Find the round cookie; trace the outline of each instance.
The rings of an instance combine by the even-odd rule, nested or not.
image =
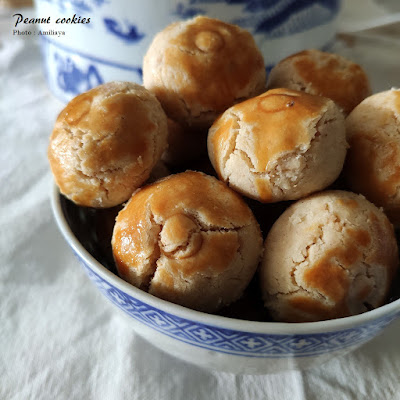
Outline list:
[[[262,247],[262,235],[258,224],[249,208],[237,194],[215,178],[199,172],[187,171],[176,175],[172,175],[137,191],[117,217],[112,239],[112,249],[117,268],[121,277],[132,284],[160,298],[201,311],[213,312],[239,298],[255,273],[260,259]]]
[[[347,135],[350,146],[344,170],[348,185],[353,191],[361,193],[378,206],[383,207],[393,224],[400,227],[400,90],[391,89],[371,96],[363,101],[360,105],[356,107],[346,120]]]
[[[208,137],[208,151],[210,159],[219,177],[231,187],[244,195],[262,202],[273,202],[298,199],[326,187],[336,179],[342,170],[347,148],[345,133],[344,117],[333,101],[326,98],[288,89],[273,89],[257,97],[247,100],[228,109],[211,126]]]
[[[361,195],[343,191],[327,191],[318,193],[294,203],[280,217],[269,232],[264,245],[264,255],[260,269],[260,278],[265,305],[276,321],[301,322],[325,320],[358,314],[383,305],[398,266],[398,250],[393,228],[385,214]]]
[[[324,96],[334,100],[346,115],[365,98],[371,94],[371,90],[368,78],[365,72],[361,66],[339,55],[320,51],[314,49],[310,49],[297,53],[286,58],[277,64],[271,71],[268,80],[267,89],[284,87],[296,90],[304,91],[311,94]]]
[[[167,145],[167,118],[156,97],[143,87],[135,83],[123,82],[111,82],[99,86],[72,99],[58,116],[50,140],[48,151],[48,157],[55,181],[63,194],[78,205],[99,208],[111,207],[128,200],[133,192],[147,180],[153,167],[160,158]]]
[[[201,129],[208,129],[215,117],[236,102],[251,97],[260,93],[265,89],[266,75],[263,57],[257,47],[251,34],[237,26],[204,16],[200,16],[192,19],[171,24],[155,36],[144,58],[143,67],[143,85],[155,94],[169,117],[181,124]]]

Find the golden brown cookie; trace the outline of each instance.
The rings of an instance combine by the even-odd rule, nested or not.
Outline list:
[[[148,179],[150,172],[161,156],[167,145],[167,118],[155,96],[138,84],[126,82],[111,82],[99,86],[72,99],[58,116],[50,140],[48,151],[48,157],[55,181],[63,194],[78,205],[101,208],[114,206],[128,200],[133,192]]]
[[[384,303],[398,266],[398,250],[393,228],[385,214],[361,195],[343,191],[325,191],[311,196],[295,203],[286,210],[274,224],[267,237],[264,247],[264,256],[260,269],[260,278],[265,304],[276,321],[299,322],[325,320],[358,314],[380,306]]]
[[[382,207],[395,225],[400,227],[400,90],[391,89],[371,96],[363,101],[348,117],[346,123],[347,134],[350,147],[345,166],[345,174],[349,187],[354,191],[364,194],[369,200]]]
[[[172,175],[137,191],[117,217],[112,239],[113,254],[119,274],[122,278],[136,286],[160,298],[195,309],[210,312],[215,311],[239,298],[255,273],[261,255],[262,245],[261,231],[250,209],[238,195],[217,179],[198,172],[187,171],[183,173]]]
[[[267,85],[268,89],[284,87],[326,97],[334,100],[346,115],[365,98],[371,94],[371,90],[368,78],[365,72],[361,66],[339,55],[320,51],[315,49],[311,49],[297,53],[286,58],[280,62],[271,70]]]
[[[345,132],[344,117],[333,101],[326,98],[288,89],[273,89],[259,96],[233,106],[223,113],[210,128],[208,138],[208,151],[210,159],[221,180],[225,181],[231,187],[244,195],[262,202],[273,202],[298,199],[318,190],[322,190],[334,181],[342,170],[347,147]]]
[[[143,69],[143,76],[144,86],[154,93],[160,101],[168,116],[180,124],[186,125],[191,127],[208,129],[216,116],[235,103],[244,99],[261,93],[265,88],[266,75],[263,58],[250,33],[235,25],[229,24],[216,19],[200,16],[189,20],[173,23],[156,35],[144,58]]]

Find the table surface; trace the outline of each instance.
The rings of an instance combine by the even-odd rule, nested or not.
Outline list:
[[[400,399],[400,321],[393,324],[379,337],[351,354],[332,360],[317,368],[265,376],[240,376],[203,369],[187,364],[161,352],[135,334],[128,319],[115,310],[91,284],[58,231],[51,213],[49,199],[52,181],[46,155],[48,140],[55,118],[63,106],[48,90],[43,77],[38,42],[33,38],[11,36],[10,17],[16,9],[0,9],[0,146],[1,152],[0,185],[0,253],[3,259],[0,269],[0,400],[33,399],[246,399]],[[398,25],[350,34],[356,17],[360,26],[368,27],[372,19],[394,15],[368,1],[354,0],[346,2],[340,23],[341,34],[335,45],[336,51],[363,65],[370,77],[374,93],[400,84],[400,29]]]

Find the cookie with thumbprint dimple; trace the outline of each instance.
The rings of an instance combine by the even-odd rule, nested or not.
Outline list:
[[[199,129],[207,129],[218,115],[233,104],[246,98],[254,96],[265,90],[266,75],[263,57],[252,36],[249,32],[235,25],[204,16],[199,16],[192,19],[171,24],[155,36],[144,58],[143,67],[143,78],[144,86],[155,94],[169,117],[180,124]]]
[[[292,55],[279,62],[270,72],[267,85],[268,89],[284,87],[330,98],[336,102],[346,116],[349,114],[355,106],[359,104],[362,100],[371,94],[371,89],[368,77],[363,68],[358,64],[351,61],[340,55],[321,51],[314,49],[309,49]]]
[[[165,300],[198,310],[209,312],[214,312],[238,299],[242,294],[254,275],[261,256],[262,246],[262,235],[258,224],[251,211],[241,197],[217,179],[199,172],[187,171],[166,178],[142,188],[135,192],[124,208],[117,216],[112,238],[112,249],[118,273],[123,279],[137,287]]]
[[[378,206],[382,207],[396,227],[400,227],[400,89],[392,89],[372,95],[359,104],[346,119],[346,125],[347,135],[350,146],[344,170],[346,179],[351,190],[361,193]]]
[[[160,158],[167,145],[167,118],[159,102],[154,95],[138,84],[127,82],[110,82],[92,89],[72,99],[60,113],[55,123],[48,148],[48,157],[54,178],[62,194],[78,205],[99,208],[113,207],[129,199],[132,193],[148,179],[153,168]]]
[[[232,188],[246,196],[262,202],[275,202],[287,200],[295,200],[327,187],[338,177],[342,169],[347,149],[344,118],[339,109],[331,99],[287,89],[272,89],[256,97],[235,105],[224,112],[214,123],[209,130],[208,139],[208,154],[218,176]]]
[[[265,305],[276,321],[297,322],[318,321],[356,315],[383,305],[386,300],[398,266],[398,249],[393,227],[384,213],[364,197],[351,192],[341,191],[328,191],[318,193],[294,203],[277,220],[268,234],[264,246],[264,255],[260,268],[260,279]]]

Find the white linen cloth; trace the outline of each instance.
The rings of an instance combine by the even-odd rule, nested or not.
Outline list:
[[[16,10],[4,10],[0,12],[0,251],[2,259],[0,266],[0,400],[52,399],[119,400],[241,399],[246,400],[269,399],[289,400],[330,399],[372,399],[389,400],[400,399],[400,321],[396,322],[380,336],[355,352],[301,373],[296,371],[264,376],[240,376],[203,369],[187,364],[161,352],[134,333],[129,318],[122,315],[99,293],[86,276],[56,227],[50,209],[49,196],[52,180],[46,154],[48,140],[55,118],[63,106],[48,90],[43,77],[38,43],[35,38],[13,36],[11,16]],[[365,49],[369,42],[347,51],[361,60],[369,73],[378,74],[372,77],[374,92],[400,83],[400,72],[398,58],[385,64],[379,45],[376,53]],[[380,56],[380,76],[376,63]]]

